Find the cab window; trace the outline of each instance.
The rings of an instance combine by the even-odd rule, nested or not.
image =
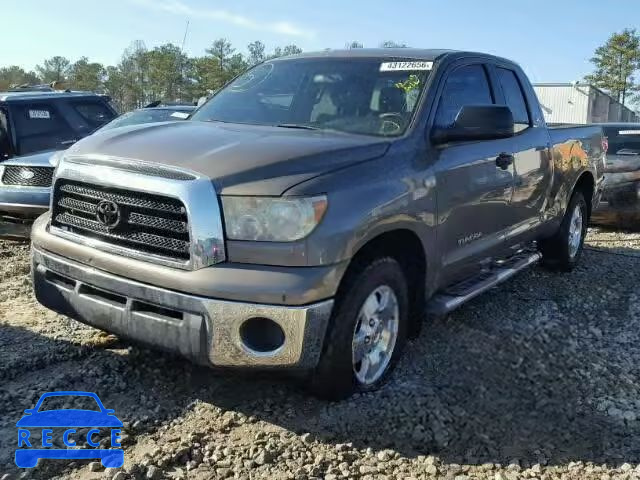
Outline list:
[[[103,102],[84,100],[82,101],[75,101],[70,103],[72,107],[88,124],[92,130],[101,126],[108,122],[116,116]]]
[[[457,115],[462,107],[468,105],[490,105],[494,103],[485,68],[479,64],[459,67],[449,74],[442,92],[436,115],[435,126],[443,128],[448,128],[453,124]]]
[[[11,107],[13,120],[17,141],[18,154],[23,155],[42,151],[66,148],[69,144],[75,140],[75,135],[73,130],[52,103],[19,103]]]
[[[6,113],[1,107],[0,109],[0,161],[10,158],[12,153],[11,150],[11,142],[8,125],[8,121]]]
[[[515,132],[522,131],[530,126],[530,120],[524,95],[519,81],[514,71],[503,68],[497,68],[496,71],[505,99],[506,104],[511,110],[513,115]]]

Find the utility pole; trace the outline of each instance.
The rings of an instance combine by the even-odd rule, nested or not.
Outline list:
[[[181,101],[182,99],[182,85],[184,81],[184,63],[183,61],[184,49],[188,32],[190,22],[191,21],[187,20],[184,34],[180,50],[180,63],[179,67],[180,71],[180,81],[178,87],[178,95]]]

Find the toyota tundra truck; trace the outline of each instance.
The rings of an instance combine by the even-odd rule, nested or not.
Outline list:
[[[387,380],[406,343],[429,315],[444,315],[538,261],[558,271],[571,271],[580,259],[589,216],[601,197],[605,151],[601,126],[548,129],[531,85],[518,64],[496,56],[458,51],[397,49],[355,50],[303,54],[264,62],[235,79],[185,121],[127,127],[98,133],[76,143],[60,158],[55,175],[50,211],[37,219],[32,230],[32,275],[36,298],[46,307],[100,329],[182,355],[207,366],[295,371],[315,394],[334,400],[377,388]]]

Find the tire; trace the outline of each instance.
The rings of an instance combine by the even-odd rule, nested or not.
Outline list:
[[[578,263],[581,256],[589,220],[588,212],[588,208],[582,192],[576,191],[572,196],[559,229],[554,236],[539,242],[540,250],[543,256],[543,264],[550,269],[568,272],[573,270]],[[577,229],[576,218],[578,214],[581,218],[581,224],[579,229]],[[579,234],[579,238],[574,237]]]
[[[355,393],[375,390],[387,381],[401,354],[406,342],[408,322],[409,298],[407,282],[400,264],[392,257],[377,258],[367,265],[348,273],[338,293],[325,340],[323,352],[318,365],[309,378],[307,387],[315,395],[326,400],[342,400]],[[354,341],[360,341],[358,350],[368,358],[380,358],[379,362],[364,363],[354,363]],[[365,365],[372,365],[372,374],[364,383],[360,378],[366,370]],[[382,349],[386,352],[363,353],[372,347]],[[397,327],[395,341],[391,342],[393,327],[394,323]],[[383,305],[387,306],[378,312],[374,307]],[[381,333],[373,330],[384,328],[385,324],[388,328]],[[397,321],[382,321],[386,318],[397,318]],[[367,316],[367,312],[376,311],[376,315]],[[374,375],[373,370],[377,368],[381,371]],[[367,322],[363,321],[365,317],[371,319]],[[397,309],[393,306],[395,297]],[[369,302],[365,310],[365,301]],[[366,338],[371,339],[366,343]],[[387,312],[381,316],[375,316]]]

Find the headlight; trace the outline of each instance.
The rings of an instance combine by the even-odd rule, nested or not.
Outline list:
[[[324,215],[327,205],[327,200],[325,196],[280,198],[262,197],[244,197],[223,196],[222,201],[227,238],[235,240],[286,242],[298,240],[307,236],[318,224]]]

